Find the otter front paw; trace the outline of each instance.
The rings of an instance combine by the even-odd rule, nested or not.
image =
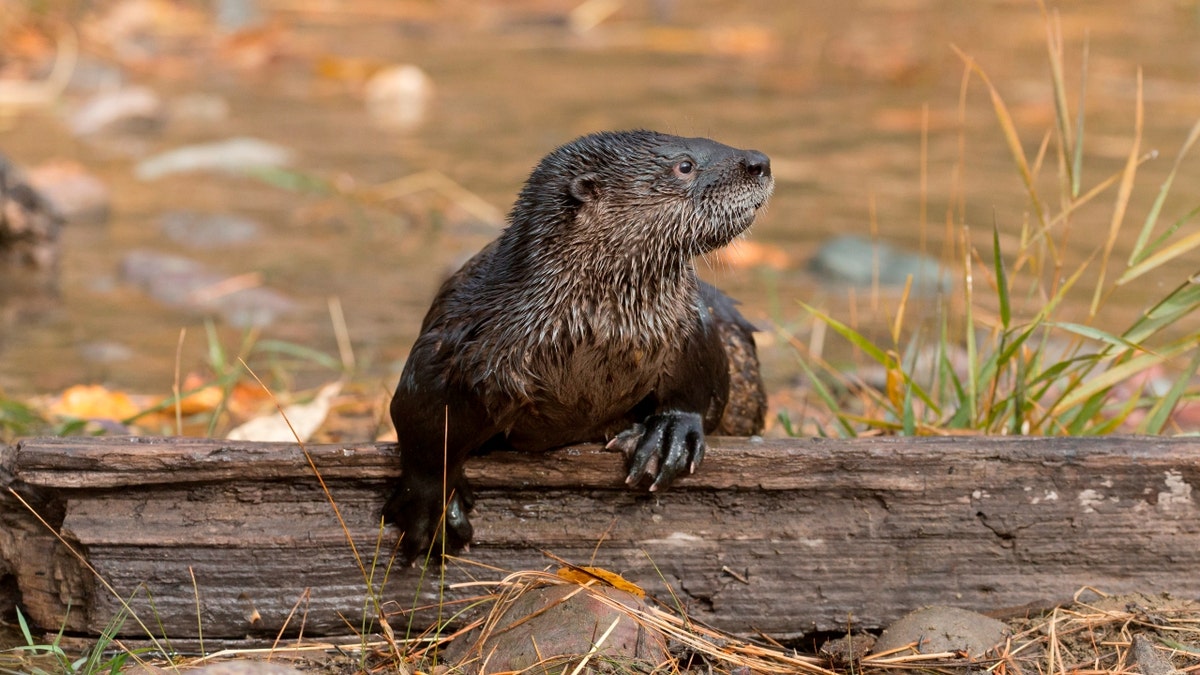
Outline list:
[[[650,492],[668,487],[674,479],[685,471],[692,474],[702,461],[706,448],[703,429],[703,420],[699,414],[688,412],[669,412],[650,416],[643,424],[636,424],[618,435],[607,444],[608,448],[622,450],[629,461],[629,472],[626,479],[628,485],[637,485],[651,478]]]
[[[466,480],[461,480],[454,486],[447,501],[443,502],[441,480],[423,480],[419,477],[402,476],[399,485],[382,509],[385,522],[395,523],[402,531],[401,550],[405,561],[411,563],[430,552],[438,537],[444,509],[445,517],[444,553],[455,553],[466,547],[473,535],[473,529],[467,515],[473,506],[473,496]]]

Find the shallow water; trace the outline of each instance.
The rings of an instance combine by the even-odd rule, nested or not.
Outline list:
[[[773,158],[777,193],[748,238],[786,254],[783,270],[700,263],[705,275],[741,300],[747,316],[761,324],[779,323],[804,338],[807,324],[796,298],[846,312],[846,290],[823,285],[804,270],[817,245],[837,234],[857,233],[936,254],[944,249],[947,213],[961,198],[972,241],[988,256],[993,222],[1011,248],[1030,208],[981,82],[972,80],[965,105],[965,169],[956,187],[962,64],[951,44],[978,60],[1007,102],[1031,158],[1054,119],[1043,16],[1034,3],[1011,1],[892,0],[711,2],[634,3],[582,35],[569,29],[565,17],[575,2],[531,2],[442,8],[378,2],[330,11],[279,1],[261,5],[284,29],[286,49],[272,66],[246,73],[219,63],[137,75],[171,102],[200,91],[226,99],[231,117],[216,124],[174,124],[130,143],[74,140],[55,109],[28,110],[0,124],[0,150],[27,166],[55,156],[77,158],[108,183],[114,194],[113,215],[105,225],[72,225],[65,235],[60,302],[0,327],[0,390],[28,395],[95,380],[134,391],[169,392],[181,329],[186,328],[181,369],[202,370],[206,353],[202,316],[163,307],[116,276],[123,254],[141,248],[192,257],[229,276],[252,272],[299,303],[300,311],[265,328],[262,335],[337,353],[327,299],[340,299],[359,365],[381,390],[390,388],[441,276],[497,231],[453,201],[424,192],[379,209],[360,200],[286,191],[252,179],[194,173],[145,183],[133,177],[134,163],[156,151],[243,134],[293,148],[298,170],[360,187],[435,168],[503,213],[536,160],[555,145],[596,129],[643,127],[761,149]],[[1160,158],[1144,165],[1114,260],[1126,258],[1149,204],[1200,109],[1200,21],[1192,2],[1094,0],[1060,5],[1069,85],[1075,96],[1083,40],[1090,40],[1084,189],[1121,168],[1132,144],[1137,69],[1143,69],[1146,118],[1143,151],[1160,150]],[[423,123],[407,131],[385,130],[371,120],[352,83],[321,75],[317,64],[330,56],[419,65],[433,79],[434,97]],[[174,242],[162,231],[163,214],[183,211],[239,214],[257,220],[266,232],[257,243],[204,251]],[[1099,325],[1118,330],[1154,296],[1179,283],[1200,264],[1195,254],[1112,296]],[[1078,215],[1066,253],[1068,269],[1093,253],[1107,231],[1115,191]],[[1172,220],[1200,202],[1200,156],[1185,160],[1163,217]],[[763,351],[772,388],[798,376],[790,350],[766,335]],[[1058,203],[1053,171],[1047,168],[1038,184],[1048,202]],[[927,186],[921,184],[921,126],[928,127]],[[330,375],[296,368],[298,386]],[[223,326],[222,341],[235,350],[241,331]],[[876,319],[867,303],[857,321]],[[1079,293],[1078,319],[1091,294]]]

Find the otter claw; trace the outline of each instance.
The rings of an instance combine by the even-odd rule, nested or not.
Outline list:
[[[674,479],[685,471],[692,474],[702,461],[706,448],[703,431],[703,421],[699,413],[669,412],[648,417],[645,424],[637,424],[619,434],[608,443],[607,448],[622,450],[629,461],[629,471],[625,482],[630,485],[636,485],[652,478],[649,490],[654,491],[668,487]]]
[[[422,481],[416,477],[408,481],[402,475],[400,484],[384,506],[383,513],[385,521],[395,523],[402,531],[401,549],[405,560],[415,565],[420,558],[431,550],[438,551],[444,537],[445,553],[455,553],[465,549],[474,533],[468,515],[474,504],[473,494],[465,480],[460,480],[447,501],[443,504],[440,481]],[[445,532],[441,527],[443,508],[445,512]],[[440,554],[434,558],[440,560]]]

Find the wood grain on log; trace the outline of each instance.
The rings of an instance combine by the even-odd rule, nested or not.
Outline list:
[[[873,628],[923,604],[942,603],[982,610],[1064,597],[1086,584],[1112,592],[1138,590],[1200,595],[1200,519],[1192,488],[1200,483],[1200,442],[1190,438],[948,438],[840,440],[714,439],[701,470],[660,495],[632,492],[623,485],[621,456],[591,445],[540,455],[498,453],[470,460],[467,473],[476,489],[475,542],[463,560],[449,563],[443,588],[432,571],[387,566],[396,532],[380,526],[377,515],[399,466],[393,446],[310,446],[306,455],[298,446],[189,439],[36,439],[0,453],[0,477],[28,500],[149,624],[176,640],[197,635],[197,599],[205,638],[274,636],[295,609],[288,632],[343,635],[360,629],[368,586],[380,593],[392,613],[476,596],[480,589],[448,587],[457,581],[503,577],[496,571],[554,566],[542,552],[619,572],[670,604],[674,595],[692,617],[734,632],[760,631],[779,637],[857,626]],[[8,492],[0,500],[0,575],[15,579],[24,609],[42,626],[98,634],[122,604]],[[427,609],[414,614],[414,625],[424,629],[437,613]],[[352,549],[330,503],[331,496],[355,543]],[[408,615],[389,619],[399,633],[409,621]],[[329,488],[328,498],[315,478],[314,465]],[[138,629],[129,621],[122,632],[136,636]]]

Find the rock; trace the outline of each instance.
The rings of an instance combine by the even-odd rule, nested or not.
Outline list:
[[[49,160],[28,171],[29,183],[50,202],[53,206],[69,223],[95,223],[107,221],[111,207],[111,193],[107,185],[77,162],[72,160]]]
[[[296,311],[298,304],[278,291],[260,286],[257,277],[253,274],[230,277],[212,272],[201,263],[185,258],[144,250],[135,250],[127,253],[122,262],[121,275],[124,280],[139,287],[160,302],[169,306],[192,312],[218,315],[229,324],[238,327],[259,327],[271,324],[282,315]]]
[[[365,85],[364,94],[368,112],[372,118],[383,127],[403,130],[415,127],[423,120],[432,96],[433,85],[431,80],[418,66],[403,64],[382,69],[369,79]]]
[[[205,214],[193,212],[171,212],[163,215],[161,219],[161,226],[164,233],[171,240],[192,248],[211,249],[250,243],[260,238],[262,228],[259,223],[248,218],[230,214]]]
[[[87,341],[79,346],[79,351],[84,360],[91,363],[108,364],[132,360],[136,354],[131,348],[122,343],[108,340]]]
[[[217,27],[223,31],[230,32],[249,29],[260,25],[263,21],[263,13],[256,0],[215,0],[215,17]]]
[[[951,607],[933,606],[914,611],[894,622],[885,629],[876,643],[873,652],[877,654],[902,648],[911,643],[916,643],[916,652],[926,654],[943,652],[964,651],[970,658],[978,657],[1003,643],[1008,635],[1007,626],[1000,621],[972,611]]]
[[[857,287],[869,287],[873,284],[878,270],[878,282],[881,286],[903,288],[909,276],[913,277],[913,291],[917,293],[931,293],[950,290],[951,275],[932,257],[899,249],[885,242],[878,242],[853,235],[842,235],[831,239],[821,246],[816,254],[809,262],[809,270],[827,282],[853,285]]]
[[[171,100],[169,104],[170,116],[173,126],[192,124],[197,125],[215,125],[226,122],[230,115],[230,106],[228,100],[218,95],[204,92],[195,92],[184,94]]]
[[[867,634],[849,634],[828,640],[819,648],[819,654],[827,659],[832,667],[855,667],[863,657],[870,653],[876,641],[875,635]]]
[[[557,584],[523,589],[506,608],[498,608],[502,613],[488,631],[482,635],[477,631],[457,639],[447,655],[465,673],[520,671],[532,674],[569,672],[617,620],[616,627],[604,640],[584,672],[599,672],[601,668],[617,664],[619,672],[638,672],[631,664],[638,662],[648,665],[647,671],[669,659],[666,643],[660,634],[650,631],[627,613],[609,606],[600,595],[633,610],[646,608],[645,601],[630,593],[606,586],[585,587],[577,584]]]
[[[30,184],[21,170],[4,157],[0,155],[0,269],[15,268],[52,274],[57,271],[59,256],[59,237],[64,221],[51,202]]]
[[[1143,634],[1139,633],[1133,636],[1131,646],[1131,653],[1142,675],[1183,675],[1184,671],[1175,669],[1170,660],[1155,649],[1154,643]]]
[[[138,163],[134,173],[140,180],[153,180],[177,173],[208,171],[231,173],[243,173],[256,169],[283,167],[292,162],[292,152],[284,147],[254,138],[236,137],[227,140],[186,146],[161,153]]]
[[[93,96],[81,105],[69,119],[69,126],[74,134],[84,136],[102,133],[143,133],[155,131],[161,128],[165,120],[165,109],[161,98],[152,90],[147,87],[134,85],[111,91],[104,91]]]
[[[123,70],[112,63],[98,59],[86,54],[82,54],[77,57],[68,82],[68,89],[81,94],[115,90],[126,84],[126,76]]]
[[[103,9],[83,22],[82,28],[87,41],[105,47],[107,53],[120,62],[144,65],[154,65],[169,61],[170,57],[190,53],[194,54],[212,29],[211,22],[203,9],[184,3],[172,2],[168,0],[119,0],[103,4]]]

